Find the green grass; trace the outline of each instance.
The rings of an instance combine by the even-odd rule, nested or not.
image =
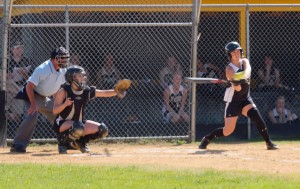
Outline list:
[[[274,189],[279,188],[298,188],[300,185],[300,175],[266,175],[249,172],[234,172],[224,171],[202,170],[197,171],[185,170],[168,170],[151,168],[146,168],[131,166],[130,167],[110,166],[94,166],[63,164],[31,164],[0,164],[1,175],[0,178],[0,188],[11,189],[25,189],[29,188],[40,189],[45,188],[49,189],[53,188],[57,189],[70,188],[75,189],[79,188],[89,189],[87,188],[103,189],[107,188],[112,189],[124,188],[129,189],[150,189],[154,188],[161,189],[186,189],[191,188],[195,189],[202,188],[236,188],[263,189],[270,188]]]

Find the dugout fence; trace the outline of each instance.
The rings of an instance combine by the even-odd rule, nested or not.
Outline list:
[[[227,59],[224,53],[224,45],[230,41],[238,40],[244,48],[245,54],[250,60],[253,68],[252,75],[252,95],[265,119],[268,121],[268,112],[273,106],[277,96],[282,95],[286,97],[286,106],[296,114],[300,115],[298,102],[299,94],[299,79],[298,75],[299,65],[299,18],[300,14],[299,5],[201,5],[200,23],[197,22],[196,4],[183,4],[123,5],[119,4],[75,5],[70,4],[50,5],[40,0],[40,5],[26,4],[12,4],[11,23],[8,27],[7,47],[7,61],[9,66],[11,48],[20,39],[24,44],[24,55],[31,60],[34,68],[49,58],[51,50],[59,46],[65,46],[71,53],[71,63],[77,62],[87,70],[89,84],[96,86],[101,89],[111,88],[113,82],[102,82],[101,71],[108,59],[113,60],[121,78],[127,78],[132,80],[133,84],[124,100],[112,99],[96,99],[90,102],[87,108],[86,117],[92,120],[106,123],[110,131],[108,139],[130,139],[151,138],[155,139],[166,138],[189,139],[194,140],[195,132],[201,133],[206,128],[223,123],[224,105],[222,100],[225,86],[219,85],[191,85],[183,83],[189,90],[186,109],[194,122],[174,124],[165,123],[162,115],[163,97],[164,89],[161,85],[160,72],[167,64],[168,58],[173,57],[180,64],[183,77],[197,75],[196,58],[200,58],[206,66],[213,65],[219,68],[222,72],[214,71],[207,67],[211,77],[225,78],[223,74]],[[259,69],[263,67],[265,54],[271,54],[275,65],[280,71],[280,76],[282,87],[261,87],[258,74]],[[38,142],[55,141],[55,135],[51,128],[50,123],[41,115],[32,140]],[[7,141],[11,141],[19,124],[20,119],[14,115],[16,107],[9,104],[7,100],[5,106],[7,129]],[[238,123],[244,126],[248,126],[247,137],[251,137],[250,122],[245,118],[239,118]],[[200,40],[196,43],[197,29],[201,33]],[[5,26],[2,18],[1,30]],[[9,93],[5,90],[8,100]],[[5,44],[2,37],[1,44]]]

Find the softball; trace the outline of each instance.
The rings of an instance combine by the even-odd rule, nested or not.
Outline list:
[[[244,79],[245,75],[245,73],[243,70],[242,72],[238,72],[233,75],[233,80],[238,80],[236,81],[243,79]]]

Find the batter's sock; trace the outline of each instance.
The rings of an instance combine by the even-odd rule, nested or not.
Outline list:
[[[210,141],[215,138],[222,137],[224,136],[223,131],[223,127],[219,127],[221,128],[218,128],[213,131],[204,137],[206,138],[206,139]]]
[[[248,111],[247,115],[254,123],[254,124],[258,130],[261,135],[267,143],[271,143],[271,139],[270,139],[268,131],[266,125],[259,112],[256,108],[253,108]]]

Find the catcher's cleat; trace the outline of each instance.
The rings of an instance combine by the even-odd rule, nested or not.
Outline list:
[[[206,149],[208,144],[209,144],[210,141],[205,137],[203,137],[199,146],[199,149]]]
[[[86,144],[78,141],[74,141],[70,143],[70,146],[73,148],[81,151],[81,153],[90,153],[90,149],[88,148]]]
[[[278,145],[275,144],[271,141],[266,143],[267,147],[267,150],[274,150],[279,149]]]
[[[67,154],[67,151],[68,147],[63,145],[58,144],[58,150],[59,154]]]

